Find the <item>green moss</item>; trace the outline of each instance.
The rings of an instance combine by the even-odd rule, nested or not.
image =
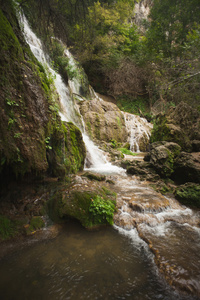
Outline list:
[[[149,105],[148,100],[147,98],[143,98],[137,97],[139,98],[135,98],[132,96],[125,95],[121,95],[117,97],[117,103],[116,103],[120,110],[131,113],[140,115],[142,113],[143,115],[147,113],[149,113]]]
[[[100,115],[96,114],[95,125],[94,132],[96,139],[100,140],[100,121],[99,116]]]
[[[65,150],[66,148],[65,165],[67,169],[69,169],[69,173],[74,173],[78,171],[83,169],[85,157],[86,155],[86,151],[84,143],[82,139],[82,135],[79,129],[72,123],[71,122],[63,124],[64,128],[65,136]]]
[[[187,184],[180,186],[176,189],[175,195],[178,200],[182,203],[189,206],[196,207],[200,208],[200,186],[199,184],[187,183]]]
[[[167,125],[167,120],[165,116],[161,116],[154,120],[154,124],[153,129],[151,133],[150,142],[152,143],[158,141],[171,141],[170,136],[170,130],[168,126]]]
[[[134,153],[126,148],[119,148],[117,149],[123,153],[123,154],[128,155],[136,156],[139,154],[135,153]]]
[[[17,38],[14,33],[12,28],[10,24],[4,15],[1,9],[0,12],[0,24],[1,32],[0,30],[1,49],[1,55],[7,58],[7,57],[8,54],[12,56],[10,57],[9,58],[8,56],[9,60],[18,58],[20,56],[22,60],[23,58],[23,52],[20,44]]]
[[[88,120],[88,122],[86,122],[87,131],[91,139],[93,138],[92,131],[91,124]]]

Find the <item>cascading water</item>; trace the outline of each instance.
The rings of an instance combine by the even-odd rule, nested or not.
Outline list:
[[[126,126],[128,133],[128,141],[130,144],[130,150],[133,152],[146,152],[150,136],[150,133],[153,126],[152,124],[147,122],[147,120],[136,115],[131,114],[126,112],[124,112],[124,117]]]
[[[74,99],[73,94],[79,95],[80,91],[81,85],[77,77],[72,79],[74,80],[69,80],[69,87],[64,83],[60,75],[52,69],[47,61],[46,56],[43,51],[41,42],[32,31],[25,16],[23,14],[21,17],[21,21],[23,24],[23,28],[25,37],[33,53],[38,60],[45,68],[47,72],[53,76],[56,89],[59,95],[60,100],[61,108],[60,114],[62,121],[73,122],[81,130],[86,147],[87,151],[86,168],[87,170],[89,165],[89,169],[101,173],[109,174],[110,173],[124,173],[123,169],[113,165],[108,161],[103,153],[89,138],[86,134],[84,129],[85,127],[84,122],[80,114],[78,106]],[[77,71],[78,71],[75,60],[73,58],[70,52],[66,48],[65,53],[69,60],[69,67]],[[95,96],[95,92],[91,92],[91,97]]]
[[[178,287],[200,297],[200,289],[198,284],[200,281],[199,269],[200,265],[200,241],[199,214],[178,204],[175,200],[166,198],[155,192],[144,184],[139,182],[133,178],[121,176],[116,177],[115,192],[117,192],[118,197],[117,201],[118,211],[115,217],[115,227],[120,233],[129,237],[136,248],[137,255],[143,251],[147,254],[148,259],[152,261],[154,256],[156,263],[160,270],[173,285]],[[88,153],[86,163],[86,168],[102,173],[118,173],[122,174],[122,169],[111,165],[106,159],[102,151],[99,150],[84,132],[84,123],[81,117],[77,106],[72,94],[79,94],[80,84],[77,80],[69,82],[69,87],[66,86],[59,74],[52,70],[46,60],[41,43],[31,30],[25,17],[23,17],[24,30],[27,41],[36,57],[55,78],[55,85],[59,95],[62,109],[60,113],[62,120],[67,121],[72,121],[81,129]],[[71,261],[64,262],[66,269],[63,269],[63,265],[59,266],[59,270],[56,271],[54,263],[61,253],[56,253],[51,266],[47,263],[48,273],[55,280],[58,287],[58,291],[54,288],[53,293],[60,296],[60,299],[87,299],[75,293],[74,298],[67,295],[72,286],[59,288],[61,281],[65,279],[70,269]],[[128,269],[130,264],[130,252],[126,259],[129,262],[124,270],[124,257],[122,266],[120,267],[123,271],[117,279],[120,283],[120,289],[116,284],[115,289],[119,294],[112,294],[113,285],[110,291],[111,299],[133,299],[136,290],[130,288],[137,284],[130,280],[130,273],[124,274]],[[135,136],[142,134],[148,137],[150,128],[143,130],[141,126],[136,123],[137,117],[130,114],[124,113],[125,118],[130,134],[129,141],[131,145],[132,151],[138,151],[138,139],[134,140]],[[169,294],[165,286],[165,292],[158,289],[156,296],[149,296],[147,292],[144,297],[140,296],[145,285],[141,285],[141,289],[136,299],[199,299],[194,296],[177,296],[170,292]],[[83,272],[80,268],[81,275],[80,278],[75,273],[77,265],[74,266],[69,276],[68,281],[76,275],[78,279],[75,283],[73,291],[78,290],[77,287],[79,283],[88,271]],[[107,260],[105,268],[115,264],[119,256],[117,252],[117,256]],[[127,276],[128,292],[124,292],[123,287],[125,275]],[[75,63],[70,53],[66,52],[69,58],[70,64],[75,68]],[[90,299],[102,299],[97,296],[93,297],[97,287],[95,284]],[[91,259],[91,253],[89,252],[87,259],[82,260],[80,265]],[[62,249],[63,253],[68,248],[70,243],[66,242],[67,246]],[[62,280],[54,274],[60,274],[60,269],[62,272]],[[70,256],[74,251],[74,247],[66,256]],[[107,300],[107,288],[103,294]],[[53,249],[59,249],[63,243],[63,239],[60,245]],[[81,243],[78,252],[78,254],[83,247]],[[131,273],[132,278],[136,278],[136,275]],[[52,288],[51,282],[47,290]],[[95,97],[95,92],[93,92],[91,97]],[[87,282],[92,281],[89,276]],[[103,290],[104,283],[100,284]],[[150,248],[154,255],[149,252]],[[63,295],[59,294],[62,289]],[[96,242],[95,245],[100,244],[104,244]],[[118,274],[117,271],[111,275]],[[164,294],[169,296],[163,298]],[[87,254],[88,247],[85,248]],[[131,261],[137,260],[137,257]],[[79,242],[79,234],[77,239]],[[85,281],[83,285],[85,288]],[[151,293],[155,295],[152,290]]]

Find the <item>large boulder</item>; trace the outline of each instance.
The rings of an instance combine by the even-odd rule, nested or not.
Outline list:
[[[181,152],[179,156],[177,157],[175,161],[174,168],[173,179],[180,183],[193,182],[200,183],[200,153],[191,153]]]
[[[112,140],[116,140],[118,142],[127,142],[127,132],[123,115],[119,109],[115,104],[98,99],[100,98],[96,98],[89,101],[82,101],[80,104],[80,111],[83,117],[86,126],[86,130],[90,136],[94,140],[104,141],[108,142]]]
[[[73,184],[68,185],[64,185],[57,189],[48,202],[48,213],[50,217],[53,221],[62,222],[69,218],[74,218],[80,222],[84,227],[91,229],[98,226],[103,225],[113,225],[113,219],[116,203],[116,194],[107,188],[105,178],[99,178],[94,176],[89,180],[88,175],[90,174],[86,173],[82,176],[76,176],[73,181]]]
[[[158,143],[154,143],[151,145],[151,149],[149,155],[149,159],[150,163],[155,169],[162,177],[169,177],[173,174],[174,170],[174,164],[177,157],[180,153],[181,152],[181,148],[178,144],[171,142],[156,142]]]

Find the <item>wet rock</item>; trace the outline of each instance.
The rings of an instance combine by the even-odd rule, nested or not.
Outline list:
[[[169,207],[170,204],[168,199],[163,196],[159,193],[152,191],[150,194],[144,192],[144,193],[141,198],[141,195],[138,196],[136,194],[129,203],[129,206],[135,211],[144,213],[145,212],[157,212],[162,211],[168,207]]]
[[[175,222],[167,222],[159,228],[141,225],[137,226],[140,237],[148,244],[150,249],[154,255],[154,259],[160,271],[165,277],[168,283],[179,290],[199,299],[200,294],[199,281],[200,280],[198,263],[193,263],[199,261],[199,233],[188,225],[184,224],[184,226]]]
[[[82,175],[85,176],[90,179],[93,180],[102,181],[106,180],[106,176],[104,175],[95,174],[90,172],[87,172]]]
[[[141,180],[155,181],[159,180],[160,177],[152,167],[150,163],[142,161],[122,161],[120,166],[126,169],[127,169],[127,174],[139,176]]]

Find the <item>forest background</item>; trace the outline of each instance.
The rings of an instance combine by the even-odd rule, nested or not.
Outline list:
[[[146,5],[150,5],[150,12],[148,19],[144,19],[140,26],[135,25],[134,4],[139,1],[129,0],[110,0],[106,1],[80,0],[19,0],[20,4],[25,11],[34,29],[43,40],[46,47],[51,56],[54,66],[65,76],[76,76],[75,72],[69,69],[67,59],[63,54],[64,50],[56,40],[50,37],[55,36],[67,44],[73,54],[84,68],[91,84],[97,92],[113,96],[119,107],[123,110],[148,116],[154,103],[163,102],[164,108],[177,104],[182,100],[200,109],[200,64],[199,60],[200,54],[200,25],[199,21],[200,11],[200,4],[198,0],[162,0],[146,1]]]

